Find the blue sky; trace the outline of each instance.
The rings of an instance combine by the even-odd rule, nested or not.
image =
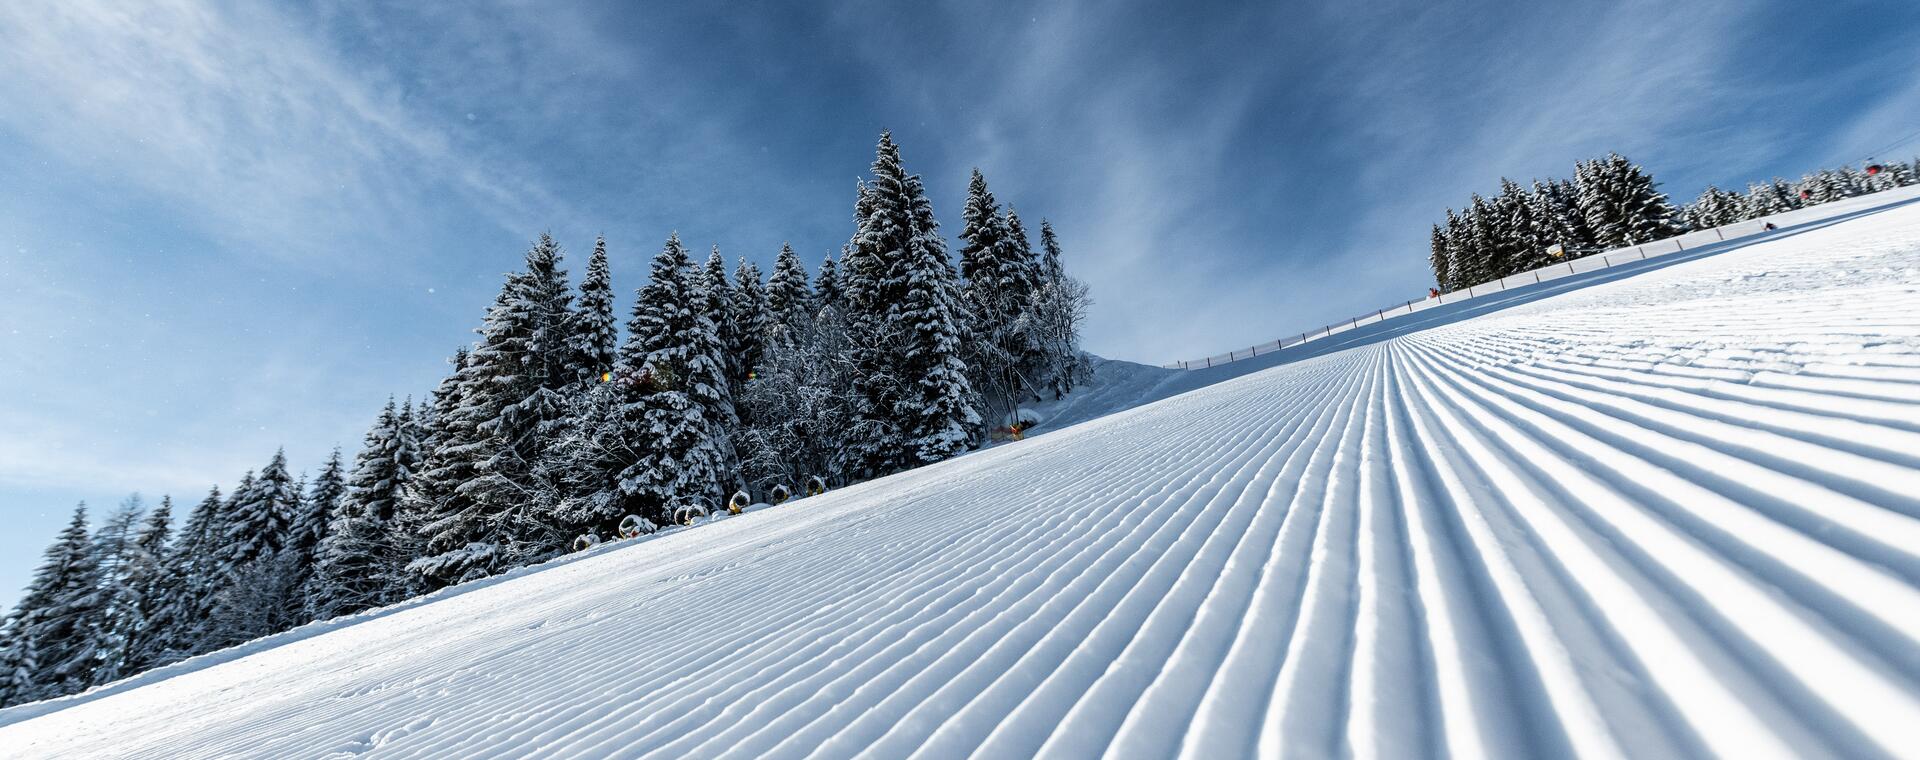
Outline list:
[[[191,502],[285,447],[296,467],[314,470],[334,445],[352,451],[387,395],[425,394],[533,236],[551,229],[581,264],[595,234],[608,236],[617,288],[630,294],[667,232],[768,265],[784,240],[814,263],[848,237],[852,194],[880,129],[892,129],[953,233],[969,168],[980,167],[1001,199],[1059,228],[1072,271],[1094,287],[1086,347],[1103,355],[1158,363],[1244,346],[1424,293],[1426,225],[1499,178],[1569,174],[1573,160],[1617,149],[1648,166],[1674,195],[1845,162],[1920,129],[1920,9],[1907,2],[1520,2],[596,3],[298,4],[21,0],[0,4],[0,360],[0,603],[10,604],[76,500],[104,509],[134,491]]]

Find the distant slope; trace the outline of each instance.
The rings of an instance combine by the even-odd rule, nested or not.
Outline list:
[[[1720,248],[1375,327],[1189,393],[1165,395],[1208,376],[1171,376],[1105,363],[1106,382],[1052,410],[1053,432],[884,479],[603,550],[395,611],[308,629],[75,698],[0,712],[0,745],[9,757],[1025,757],[1451,756],[1468,757],[1895,757],[1920,746],[1920,205],[1901,205]]]

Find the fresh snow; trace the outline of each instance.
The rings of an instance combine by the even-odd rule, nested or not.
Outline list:
[[[358,617],[316,624],[69,698],[0,711],[0,746],[7,757],[872,757],[1305,756],[1420,757],[1900,756],[1920,742],[1920,208],[1906,192],[1855,200],[1856,212],[1735,242],[1441,307],[1235,367],[1211,386],[896,476],[592,551]],[[1111,363],[1103,400],[1053,406],[1060,425],[1194,382]]]

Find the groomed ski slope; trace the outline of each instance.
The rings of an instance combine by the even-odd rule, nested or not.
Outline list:
[[[0,714],[0,753],[12,757],[992,757],[1425,757],[1911,757],[1920,739],[1920,204],[1903,204],[1607,273],[1443,315],[1210,387],[921,470],[595,552],[409,607],[295,631],[244,656],[190,661],[135,684]]]

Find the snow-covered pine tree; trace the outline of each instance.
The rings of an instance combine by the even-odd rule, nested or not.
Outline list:
[[[280,449],[258,474],[242,481],[230,500],[228,513],[222,522],[225,530],[225,541],[221,554],[225,571],[232,573],[255,561],[278,552],[287,540],[299,497],[292,475],[288,470],[284,449]]]
[[[455,489],[473,476],[476,431],[458,416],[468,389],[474,380],[468,349],[461,346],[448,361],[453,369],[435,388],[418,421],[419,466],[403,490],[391,536],[395,545],[395,558],[407,571],[398,582],[404,596],[420,593],[435,587],[426,574],[413,569],[413,563],[426,557],[439,520],[464,506],[464,500]]]
[[[404,584],[399,576],[401,558],[393,545],[395,521],[415,464],[409,447],[406,412],[399,410],[391,397],[368,433],[345,484],[345,490],[331,513],[330,528],[317,553],[316,565],[306,593],[309,613],[316,619],[326,619],[397,601]]]
[[[227,583],[219,551],[225,546],[225,528],[226,504],[218,487],[214,485],[209,493],[189,514],[167,554],[165,566],[173,581],[168,585],[166,597],[159,602],[170,625],[164,630],[157,645],[161,650],[155,665],[164,664],[205,651],[203,643],[207,638],[207,623],[215,595]]]
[[[1581,207],[1589,225],[1595,230],[1600,248],[1608,249],[1629,246],[1674,236],[1684,231],[1675,220],[1676,212],[1665,195],[1658,191],[1656,182],[1637,165],[1614,152],[1605,159],[1584,163],[1580,175]]]
[[[1500,257],[1504,262],[1502,276],[1509,276],[1537,268],[1552,262],[1545,249],[1552,243],[1540,237],[1541,222],[1533,217],[1532,195],[1514,181],[1503,177],[1501,181],[1501,192],[1494,202],[1499,213],[1498,230],[1501,252]]]
[[[312,620],[309,599],[321,553],[346,491],[345,469],[340,450],[335,447],[320,473],[304,491],[304,496],[290,528],[286,551],[292,552],[296,570],[294,583],[301,592],[291,601],[299,607],[293,612]]]
[[[626,343],[622,348],[617,420],[603,449],[631,459],[614,463],[618,511],[640,514],[657,522],[666,522],[677,505],[690,502],[714,507],[735,479],[725,411],[729,406],[719,337],[709,312],[706,294],[696,284],[689,257],[675,233],[652,262],[649,282],[639,290]]]
[[[133,553],[139,525],[145,515],[144,501],[136,492],[107,515],[93,535],[93,545],[100,581],[100,597],[99,610],[84,633],[91,660],[87,665],[89,686],[117,679],[122,673],[126,651],[117,620],[134,617],[136,613],[131,608],[134,600],[128,581],[127,572]]]
[[[1033,288],[1029,264],[1023,260],[1008,223],[982,175],[976,168],[970,178],[961,234],[960,273],[964,280],[962,292],[968,340],[965,360],[971,370],[970,383],[978,393],[989,426],[1010,418],[1018,404],[1030,396],[1023,370],[1033,350],[1023,327]]]
[[[613,292],[604,236],[597,240],[580,287],[580,295],[573,308],[571,348],[575,373],[581,383],[588,386],[601,380],[602,376],[613,368],[617,343]]]
[[[1531,221],[1534,226],[1535,245],[1543,250],[1557,243],[1568,249],[1567,256],[1578,256],[1577,250],[1583,245],[1579,240],[1581,233],[1573,221],[1574,210],[1565,203],[1554,182],[1543,182],[1536,179],[1532,184],[1528,199]],[[1550,263],[1554,261],[1551,256],[1542,256],[1541,263]]]
[[[41,691],[38,683],[34,680],[38,667],[32,637],[25,633],[31,622],[27,617],[11,616],[0,630],[0,708],[38,699]]]
[[[1790,192],[1783,181],[1777,179],[1768,182],[1751,184],[1744,205],[1746,219],[1755,219],[1792,210],[1797,207],[1797,197]]]
[[[1476,283],[1476,262],[1471,244],[1470,227],[1462,215],[1451,208],[1446,211],[1446,220],[1443,226],[1449,258],[1449,281],[1440,288],[1447,292],[1464,289]]]
[[[815,297],[804,266],[790,245],[783,243],[767,285],[766,293],[769,316],[772,321],[768,331],[775,345],[791,345],[797,338],[798,333],[811,323],[816,307]]]
[[[223,585],[214,596],[204,647],[220,648],[283,630],[298,622],[300,603],[297,585],[300,567],[296,551],[288,551],[295,519],[300,513],[303,496],[287,466],[284,450],[279,450],[251,483],[236,491],[224,521]]]
[[[742,366],[744,359],[732,351],[740,342],[739,309],[735,289],[727,280],[723,258],[716,244],[704,264],[694,275],[693,286],[705,304],[706,313],[713,325],[721,347],[723,376],[727,379],[730,392],[745,376],[746,368]]]
[[[775,321],[770,309],[767,287],[757,266],[741,257],[737,263],[734,275],[734,307],[732,311],[735,326],[734,343],[728,347],[728,353],[738,358],[740,374],[736,378],[736,392],[743,382],[750,378],[764,359]]]
[[[738,413],[733,401],[735,390],[744,380],[749,368],[744,365],[744,357],[733,350],[745,343],[738,290],[726,277],[723,260],[716,245],[704,267],[693,275],[691,282],[694,310],[707,316],[713,327],[714,344],[712,348],[719,373],[711,378],[692,376],[689,388],[697,402],[703,405],[710,420],[717,424],[725,441],[722,472],[733,470],[732,434],[738,423]],[[718,486],[721,496],[730,495],[734,488],[731,478],[723,476]],[[712,390],[702,390],[709,382]]]
[[[1440,224],[1433,224],[1431,231],[1429,264],[1435,280],[1436,288],[1443,290],[1450,290],[1450,257],[1445,232]]]
[[[1830,170],[1823,169],[1817,172],[1804,175],[1796,190],[1805,205],[1812,206],[1831,202],[1844,197],[1841,190],[1837,185]]]
[[[829,255],[823,259],[814,283],[815,301],[814,306],[816,311],[821,308],[830,307],[844,314],[846,310],[845,294],[841,287],[836,260]]]
[[[29,637],[36,668],[32,681],[37,685],[36,699],[79,692],[89,685],[94,662],[93,637],[89,636],[103,610],[102,581],[96,552],[88,534],[85,503],[78,506],[71,521],[45,553],[44,560],[16,608],[16,619],[25,622],[24,635]]]
[[[976,410],[979,397],[968,381],[968,369],[961,357],[966,333],[966,309],[956,274],[919,175],[906,174],[901,193],[911,224],[905,263],[904,302],[899,313],[905,332],[904,364],[900,376],[912,380],[905,404],[896,411],[919,466],[943,460],[968,450],[971,434],[982,422]]]
[[[409,566],[433,584],[446,585],[482,577],[559,552],[567,541],[547,519],[560,499],[558,488],[538,465],[561,433],[568,400],[563,391],[577,379],[570,360],[571,300],[558,244],[545,233],[527,252],[525,269],[510,274],[478,331],[481,338],[470,354],[461,402],[446,421],[450,456],[465,459],[472,478],[454,482],[452,496],[435,506],[433,519],[425,526],[428,554]]]
[[[1035,299],[1036,322],[1039,326],[1040,344],[1047,361],[1046,384],[1057,401],[1073,389],[1080,380],[1090,377],[1091,368],[1079,345],[1079,328],[1091,303],[1087,287],[1066,272],[1057,235],[1049,222],[1043,218],[1041,226],[1042,252],[1038,269],[1038,288]]]
[[[168,647],[167,635],[176,622],[171,616],[176,609],[170,601],[176,596],[181,579],[174,575],[169,564],[172,502],[164,496],[127,544],[116,575],[106,617],[110,626],[105,647],[97,656],[95,683],[105,683],[155,667],[166,655]]]
[[[1038,391],[1048,383],[1044,375],[1049,365],[1038,323],[1038,306],[1037,295],[1041,285],[1040,262],[1033,249],[1030,239],[1016,210],[1010,203],[1006,210],[1008,242],[1014,251],[1010,269],[1024,289],[1019,318],[1015,320],[1014,331],[1023,337],[1020,342],[1019,369],[1026,381],[1024,385],[1028,398],[1034,401],[1042,400]]]
[[[1501,241],[1501,215],[1494,202],[1474,193],[1465,214],[1466,232],[1470,245],[1468,256],[1469,270],[1474,274],[1473,283],[1479,284],[1505,276],[1504,246]]]

